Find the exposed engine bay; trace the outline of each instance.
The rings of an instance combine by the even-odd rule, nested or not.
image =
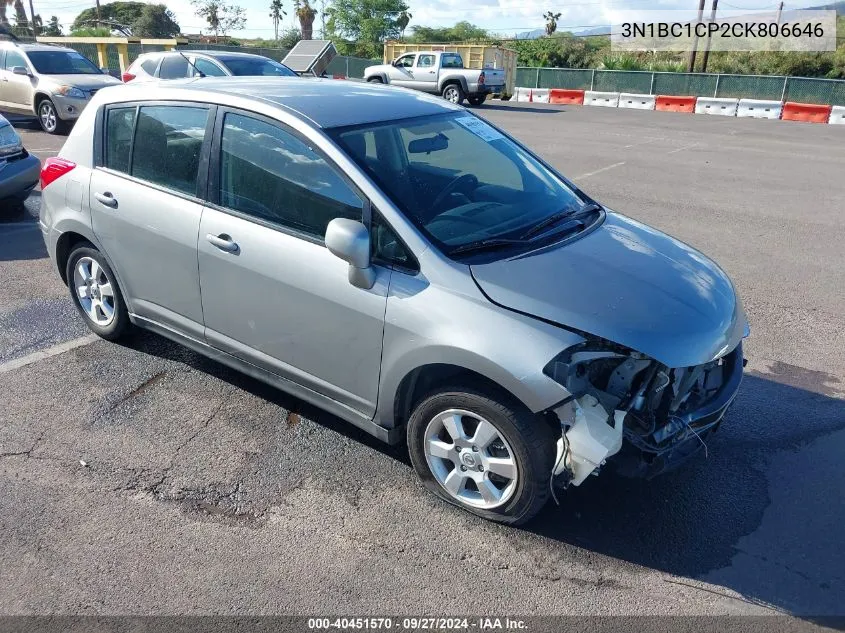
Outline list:
[[[724,356],[707,363],[691,367],[669,368],[641,354],[613,344],[589,342],[566,351],[549,363],[544,372],[566,387],[572,395],[553,411],[562,425],[553,477],[556,486],[579,485],[591,474],[597,474],[608,458],[622,452],[613,462],[623,474],[650,477],[672,468],[702,448],[706,450],[705,437],[717,429],[740,384],[744,362],[741,344]]]

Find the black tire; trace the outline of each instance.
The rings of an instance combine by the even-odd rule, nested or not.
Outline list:
[[[380,77],[372,77],[367,80],[368,83],[384,83]]]
[[[44,131],[49,134],[57,135],[65,134],[68,128],[68,124],[58,116],[58,112],[54,104],[51,99],[45,97],[39,101],[36,108],[36,112],[39,123]]]
[[[115,276],[108,263],[99,251],[91,243],[83,242],[75,247],[70,254],[66,266],[66,278],[72,300],[91,331],[103,338],[111,341],[119,339],[126,333],[130,325],[127,308]],[[103,325],[96,323],[83,306],[76,288],[74,273],[79,263],[84,257],[96,261],[101,270],[106,281],[111,284],[112,298],[110,302],[113,312],[113,317],[109,323]]]
[[[443,98],[460,106],[464,101],[466,96],[460,84],[456,83],[450,83],[443,87],[442,94]]]
[[[556,450],[555,437],[547,424],[518,403],[494,398],[475,388],[452,388],[446,387],[429,394],[416,406],[407,424],[407,440],[410,457],[415,470],[426,488],[444,500],[483,518],[505,524],[520,525],[530,520],[544,507],[550,495],[550,479]],[[509,445],[518,475],[514,490],[509,498],[503,505],[490,509],[473,507],[450,495],[439,482],[430,467],[425,452],[426,428],[439,414],[450,409],[460,409],[471,412],[490,422]]]
[[[484,103],[486,99],[486,95],[477,95],[473,96],[468,96],[467,99],[468,102],[471,106],[476,107],[480,106]]]

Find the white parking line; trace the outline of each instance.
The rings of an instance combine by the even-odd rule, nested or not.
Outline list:
[[[613,164],[612,164],[594,171],[579,175],[574,177],[573,180],[577,180],[590,177],[609,170],[625,164],[627,162],[623,161]]]
[[[667,152],[667,154],[672,154],[690,149],[699,145],[699,143],[692,143],[692,144],[681,147],[671,151]]]
[[[6,373],[29,365],[64,353],[71,350],[91,344],[100,339],[94,334],[90,334],[79,338],[59,344],[47,349],[37,351],[23,357],[19,358],[0,364],[0,374]]]

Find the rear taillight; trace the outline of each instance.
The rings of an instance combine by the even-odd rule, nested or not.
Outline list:
[[[72,170],[76,167],[76,163],[57,157],[46,158],[43,164],[40,175],[40,184],[42,190],[59,178]]]
[[[478,83],[482,85],[485,83],[485,75],[483,71],[482,71],[479,76]]]
[[[124,83],[128,82],[136,78],[136,75],[128,72],[123,72],[122,75],[122,79]]]

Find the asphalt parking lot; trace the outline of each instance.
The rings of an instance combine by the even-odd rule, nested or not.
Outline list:
[[[416,614],[790,614],[805,616],[845,613],[845,550],[842,546],[845,422],[845,127],[596,108],[491,103],[478,112],[523,140],[604,204],[683,239],[719,262],[734,280],[752,323],[746,379],[724,425],[701,456],[683,470],[646,483],[603,474],[568,492],[524,529],[488,524],[437,501],[419,486],[403,447],[390,448],[320,411],[151,334],[136,334],[126,345],[80,339],[88,334],[48,261],[37,227],[37,191],[24,211],[0,224],[0,614]],[[62,141],[21,125],[25,145],[42,158],[56,153]],[[79,346],[46,359],[32,355],[71,341]]]

